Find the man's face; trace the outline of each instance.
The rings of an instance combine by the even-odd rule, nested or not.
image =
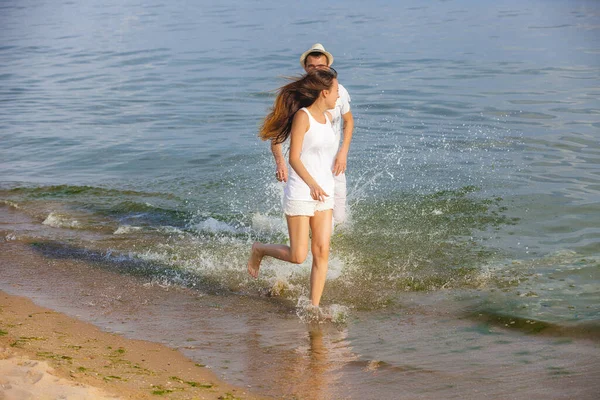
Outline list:
[[[323,90],[324,94],[326,105],[328,109],[332,109],[335,108],[337,99],[339,98],[339,85],[337,79],[334,79],[330,90]]]
[[[318,56],[308,56],[305,61],[305,65],[304,70],[308,73],[316,69],[327,69],[328,67],[328,58],[324,55],[320,55]]]

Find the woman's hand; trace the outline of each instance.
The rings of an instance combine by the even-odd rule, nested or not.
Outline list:
[[[284,160],[283,162],[277,162],[276,165],[276,177],[279,182],[287,182],[288,178],[288,169],[286,164]]]
[[[313,184],[315,185],[309,185],[311,197],[315,200],[323,202],[327,199],[325,198],[330,196],[317,184]]]

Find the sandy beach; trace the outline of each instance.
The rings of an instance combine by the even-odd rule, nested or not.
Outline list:
[[[177,351],[162,345],[145,341],[127,339],[115,334],[104,332],[92,325],[35,304],[29,299],[0,292],[0,400],[45,399],[154,399],[162,397],[172,399],[254,399],[259,398],[221,381],[207,368],[190,360]]]

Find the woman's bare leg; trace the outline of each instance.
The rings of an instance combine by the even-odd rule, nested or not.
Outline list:
[[[311,302],[313,306],[319,306],[325,283],[328,266],[328,262],[330,243],[332,224],[332,210],[315,212],[314,216],[310,218],[310,226],[312,234],[312,242],[311,247],[313,259],[310,282],[311,282],[310,296]]]
[[[248,263],[248,272],[252,277],[257,278],[259,273],[260,264],[264,256],[270,256],[285,261],[297,264],[304,262],[308,252],[309,228],[309,216],[286,216],[290,240],[290,246],[275,244],[264,244],[259,242],[255,242],[252,247],[252,251]]]

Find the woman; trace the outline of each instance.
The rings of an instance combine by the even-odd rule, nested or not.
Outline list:
[[[304,262],[308,253],[309,229],[312,233],[311,248],[313,259],[310,283],[310,299],[313,306],[318,307],[326,279],[332,223],[333,197],[334,179],[332,170],[337,148],[337,144],[331,122],[332,117],[327,110],[334,108],[338,97],[337,73],[332,69],[324,69],[311,71],[298,80],[280,88],[271,113],[266,117],[259,134],[262,139],[281,143],[290,138],[289,162],[292,168],[284,192],[284,212],[286,216],[291,246],[254,242],[248,265],[248,273],[255,278],[258,276],[261,260],[265,255],[296,264]]]

